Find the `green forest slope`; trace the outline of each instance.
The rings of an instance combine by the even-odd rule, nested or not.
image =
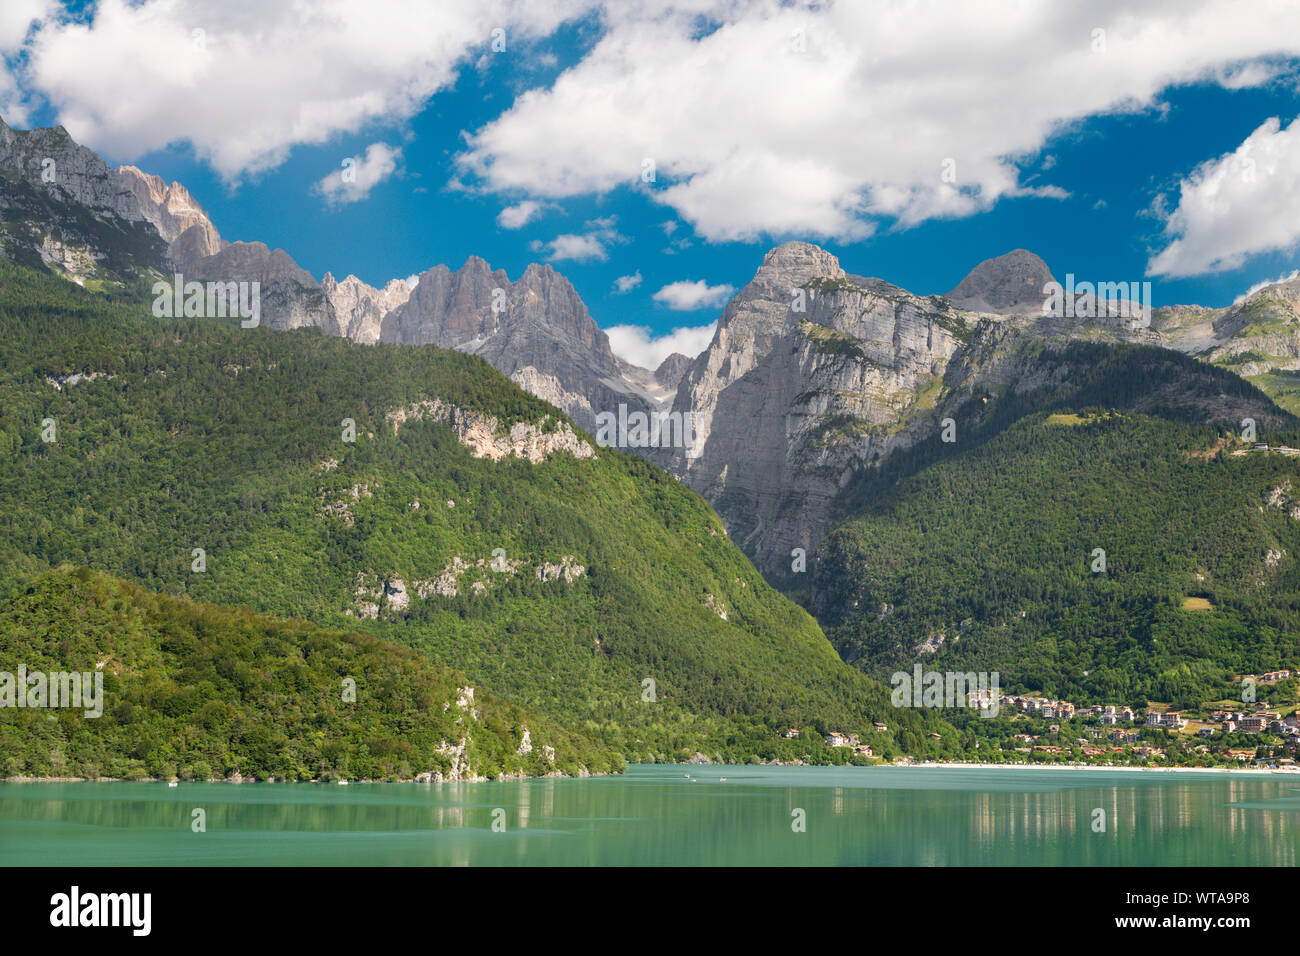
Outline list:
[[[0,593],[15,593],[35,576],[66,561],[108,572],[157,591],[363,633],[412,648],[508,701],[599,739],[632,759],[681,759],[698,750],[726,758],[845,760],[822,743],[821,731],[869,732],[888,713],[889,731],[872,737],[879,753],[927,751],[926,733],[944,725],[931,715],[893,713],[883,687],[842,663],[812,617],[764,583],[702,499],[633,455],[605,449],[586,459],[559,451],[543,461],[477,458],[445,422],[407,420],[396,433],[387,414],[437,400],[498,421],[496,439],[521,422],[553,434],[569,422],[476,358],[431,347],[361,346],[311,330],[241,329],[236,321],[153,319],[142,304],[107,300],[48,276],[0,264],[0,570]],[[819,732],[795,741],[782,736],[790,725]],[[355,421],[355,442],[344,441],[344,419]],[[436,593],[450,572],[457,594]]]

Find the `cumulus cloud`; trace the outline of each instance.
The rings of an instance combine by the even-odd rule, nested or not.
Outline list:
[[[716,328],[716,322],[706,326],[673,329],[670,333],[656,337],[650,329],[642,326],[622,325],[605,330],[610,342],[611,351],[621,359],[643,368],[655,369],[671,354],[679,352],[693,358],[709,346]]]
[[[626,241],[616,228],[616,216],[586,221],[585,226],[587,231],[581,234],[563,234],[548,243],[535,242],[532,247],[536,251],[545,251],[547,258],[552,261],[570,260],[580,262],[605,261],[608,257],[607,246]]]
[[[472,134],[458,159],[463,173],[483,187],[551,199],[603,193],[623,185],[644,190],[712,241],[795,234],[858,240],[885,224],[906,227],[929,219],[972,215],[1014,196],[1063,197],[1049,182],[1026,191],[1020,165],[1032,165],[1051,137],[1088,116],[1150,108],[1170,85],[1203,81],[1240,89],[1276,79],[1279,63],[1300,53],[1300,4],[1230,0],[1099,0],[1085,4],[973,0],[873,3],[755,0],[693,0],[674,4],[632,2],[604,7],[603,34],[580,62],[566,70],[549,87],[526,92],[510,109]]]
[[[22,46],[24,40],[33,24],[43,21],[58,10],[55,0],[5,0],[0,6],[0,51],[8,53]]]
[[[531,200],[526,200],[513,205],[505,207],[500,213],[497,218],[498,225],[507,230],[517,230],[539,217],[544,207],[543,203]]]
[[[557,237],[544,247],[548,250],[547,258],[553,261],[571,260],[580,262],[603,261],[608,258],[604,243],[597,237],[593,235],[564,234]]]
[[[354,202],[367,198],[373,187],[395,173],[402,150],[377,141],[366,148],[365,155],[346,158],[338,171],[330,173],[316,184],[316,191],[326,198],[328,205],[335,206]]]
[[[681,280],[664,286],[652,296],[653,300],[677,311],[687,311],[722,305],[731,297],[735,290],[734,286],[727,284],[710,286],[703,280]]]
[[[59,9],[54,0],[8,0],[0,4],[0,56],[9,57],[18,54],[24,45],[30,31]],[[0,59],[0,116],[12,126],[27,127],[30,121],[31,98],[21,89],[15,75],[4,61]]]
[[[399,0],[310,4],[287,0],[211,4],[202,0],[101,0],[86,13],[66,13],[41,25],[28,44],[24,85],[47,98],[76,140],[118,158],[130,159],[177,142],[187,142],[227,180],[275,167],[296,144],[319,144],[372,123],[401,121],[419,111],[433,94],[452,85],[461,66],[490,46],[492,29],[505,28],[512,42],[552,33],[561,22],[588,9],[589,0],[441,0],[436,4],[413,4]]]
[[[615,279],[613,286],[617,294],[625,294],[637,287],[642,283],[642,276],[638,269],[634,274],[621,276]]]
[[[1261,125],[1235,151],[1202,163],[1180,183],[1178,203],[1172,212],[1165,213],[1158,204],[1156,213],[1164,215],[1164,248],[1150,258],[1147,269],[1149,275],[1183,277],[1238,268],[1250,255],[1292,248],[1300,241],[1300,120],[1283,129],[1275,116]]]

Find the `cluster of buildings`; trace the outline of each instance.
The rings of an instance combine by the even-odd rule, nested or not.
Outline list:
[[[1300,736],[1300,710],[1283,719],[1280,713],[1266,709],[1269,705],[1265,702],[1257,705],[1254,711],[1242,712],[1216,710],[1210,714],[1210,721],[1221,726],[1222,733],[1261,733],[1266,731],[1283,736]],[[1198,732],[1199,736],[1208,737],[1213,735],[1214,727],[1202,727]]]
[[[862,744],[858,736],[845,734],[837,732],[831,732],[825,736],[826,743],[833,748],[852,747],[855,754],[868,757],[874,756],[873,748],[869,745]],[[800,728],[790,727],[784,735],[787,739],[798,739],[801,734]],[[874,729],[879,732],[884,732],[888,729],[886,724],[879,722],[874,722]]]
[[[852,747],[855,754],[870,757],[874,756],[871,746],[862,744],[856,735],[847,735],[832,731],[826,738],[828,745],[835,748],[844,747]]]
[[[1073,719],[1076,715],[1076,708],[1073,703],[1066,701],[1055,701],[1050,699],[1010,695],[1002,695],[999,699],[999,706],[1004,709],[1011,709],[1024,713],[1042,717],[1046,719]],[[972,706],[977,706],[974,696],[972,696]]]
[[[1094,718],[1102,727],[1136,723],[1140,715],[1129,706],[1105,705],[1078,707],[1070,701],[1011,695],[1004,695],[999,698],[999,706],[1044,719],[1067,720],[1078,718]],[[1268,701],[1253,704],[1253,710],[1239,711],[1217,710],[1211,714],[1209,720],[1218,725],[1220,733],[1273,733],[1283,736],[1300,736],[1300,710],[1284,718],[1279,712],[1268,709]],[[1157,712],[1151,710],[1145,714],[1143,725],[1150,728],[1177,731],[1188,727],[1188,718],[1178,711]],[[1285,668],[1260,675],[1244,675],[1264,684],[1289,679],[1293,672]],[[1111,740],[1129,743],[1138,739],[1137,733],[1117,731],[1109,734]],[[1215,727],[1205,726],[1196,731],[1199,737],[1212,737],[1216,732]],[[1097,739],[1104,735],[1102,731],[1092,731],[1092,736]],[[1060,729],[1053,724],[1053,732]],[[1028,735],[1016,735],[1018,739]]]
[[[1108,731],[1104,728],[1136,723],[1142,715],[1129,706],[1108,704],[1080,707],[1069,701],[1018,695],[996,695],[996,690],[970,690],[969,707],[984,709],[992,707],[995,699],[1000,708],[1049,720],[1096,719],[1097,727],[1088,728],[1087,733],[1095,741],[1108,740],[1109,747],[1083,746],[1082,753],[1092,757],[1123,750],[1125,745],[1139,745],[1140,732],[1121,728]],[[1264,701],[1247,711],[1215,710],[1209,718],[1222,734],[1271,732],[1284,737],[1300,737],[1300,709],[1284,718]],[[1148,711],[1143,718],[1143,727],[1177,731],[1187,728],[1189,720],[1179,711]],[[851,747],[856,755],[874,756],[872,746],[862,744],[858,735],[831,732],[825,736],[826,743],[832,748]],[[1015,749],[1025,752],[1065,753],[1069,751],[1056,746],[1037,743],[1039,735],[1015,734],[1014,741],[1024,745]],[[1260,683],[1274,683],[1292,678],[1293,672],[1288,669],[1279,669],[1259,675],[1242,675]],[[1132,746],[1132,752],[1140,756],[1161,757],[1165,751],[1151,746]],[[1228,751],[1228,756],[1243,760],[1254,757],[1254,750]],[[1198,737],[1209,738],[1216,734],[1215,726],[1202,726],[1197,731]],[[794,740],[801,735],[800,728],[791,727],[783,736]],[[873,725],[875,732],[884,733],[889,729],[885,723],[877,721]],[[1300,455],[1300,450],[1276,448],[1273,450]],[[1051,724],[1050,733],[1057,733],[1061,729],[1059,724]],[[1077,743],[1086,744],[1081,737]]]
[[[1284,680],[1288,680],[1293,676],[1293,672],[1288,669],[1280,669],[1273,671],[1267,672],[1261,675],[1256,675],[1252,674],[1242,675],[1242,680],[1251,680],[1261,683],[1275,683]]]

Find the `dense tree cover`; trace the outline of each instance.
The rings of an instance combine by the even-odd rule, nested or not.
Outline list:
[[[818,560],[813,602],[844,658],[882,678],[919,660],[935,670],[998,670],[1003,688],[1046,692],[1082,703],[1144,704],[1151,699],[1186,708],[1216,698],[1241,698],[1234,676],[1300,663],[1300,461],[1272,452],[1231,453],[1248,447],[1218,429],[1130,412],[1079,409],[1081,415],[1035,413],[966,450],[918,470],[881,493],[875,502],[827,537]],[[939,635],[945,638],[932,655],[918,649]]]
[[[241,609],[223,609],[181,598],[164,597],[87,568],[62,567],[43,575],[0,610],[0,671],[101,673],[103,682],[102,714],[87,717],[83,708],[0,709],[0,775],[204,779],[232,777],[289,780],[334,779],[411,779],[423,773],[452,773],[453,749],[464,745],[463,759],[479,775],[619,770],[623,761],[601,744],[482,693],[458,706],[464,678],[410,651],[360,634],[326,631],[301,621],[279,621]],[[521,748],[526,728],[530,747]]]
[[[140,298],[111,301],[30,271],[0,264],[0,574],[0,591],[17,592],[31,577],[63,562],[90,565],[159,591],[365,633],[413,648],[511,702],[586,732],[637,759],[679,759],[697,750],[727,758],[848,760],[821,741],[824,731],[867,732],[875,719],[891,726],[876,742],[881,752],[930,751],[926,732],[947,727],[931,714],[893,713],[885,688],[842,663],[811,617],[765,584],[706,504],[663,472],[628,454],[601,448],[595,461],[556,455],[544,463],[474,458],[445,424],[409,421],[395,434],[384,413],[433,396],[508,424],[562,418],[477,358],[431,347],[363,346],[308,330],[241,329],[236,321],[153,319]],[[495,549],[521,566],[513,574],[476,570],[461,579],[459,596],[419,598],[411,585],[436,578],[455,558],[492,561]],[[378,621],[358,618],[358,584],[401,580],[411,589],[409,609],[385,598]],[[588,571],[572,583],[539,580],[534,569],[570,555]],[[46,378],[93,371],[102,377],[57,389]],[[193,548],[206,550],[206,571],[192,572]],[[342,420],[356,421],[356,443],[342,441]],[[790,725],[817,731],[789,741],[782,736]],[[41,439],[45,419],[54,420],[57,441]]]

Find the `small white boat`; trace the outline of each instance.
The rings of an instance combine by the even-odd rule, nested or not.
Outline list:
[[[168,788],[174,788],[178,787],[178,782],[174,781],[168,781]]]

